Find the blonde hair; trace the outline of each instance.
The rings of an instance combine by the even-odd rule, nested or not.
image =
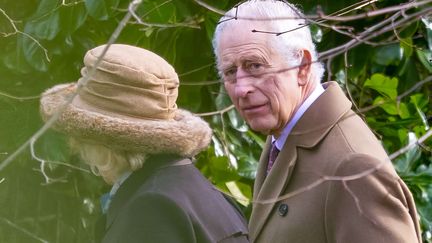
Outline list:
[[[133,153],[128,151],[116,150],[100,144],[87,142],[70,136],[69,140],[69,144],[71,151],[77,154],[90,166],[91,170],[95,175],[103,177],[108,184],[114,184],[117,178],[127,171],[135,171],[142,167],[142,166],[145,161],[146,155],[145,154]]]

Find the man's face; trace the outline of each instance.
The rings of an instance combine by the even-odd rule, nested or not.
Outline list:
[[[271,48],[270,39],[278,37],[267,34],[250,32],[253,29],[263,29],[253,25],[241,24],[237,24],[227,27],[221,35],[218,52],[219,62],[218,68],[223,75],[225,88],[235,106],[242,116],[253,130],[266,134],[273,134],[278,136],[294,114],[301,103],[304,95],[303,86],[299,86],[299,68],[294,68],[290,67],[279,53],[279,51]]]

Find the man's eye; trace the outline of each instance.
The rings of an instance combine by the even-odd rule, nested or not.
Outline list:
[[[250,72],[253,74],[257,73],[257,72],[261,71],[264,66],[263,64],[259,63],[249,63],[247,66],[247,68],[249,71]]]
[[[252,69],[258,69],[262,67],[262,64],[258,63],[254,63],[252,64],[251,65]]]
[[[236,69],[235,68],[232,68],[225,70],[223,73],[225,77],[225,79],[231,79],[235,76],[236,72]]]

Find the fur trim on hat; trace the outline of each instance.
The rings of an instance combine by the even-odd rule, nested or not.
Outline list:
[[[67,134],[90,142],[103,144],[114,149],[118,149],[137,152],[147,154],[170,153],[188,157],[191,157],[203,150],[209,145],[212,133],[210,128],[205,121],[184,110],[178,109],[173,119],[165,120],[147,120],[135,118],[123,117],[114,117],[95,112],[83,110],[70,103],[54,124],[55,129]],[[40,110],[43,120],[47,121],[66,101],[67,97],[73,94],[76,90],[76,83],[64,84],[54,86],[43,93],[41,100]]]

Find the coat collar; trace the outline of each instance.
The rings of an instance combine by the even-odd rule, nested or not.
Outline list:
[[[188,159],[182,159],[176,155],[154,155],[154,156],[147,158],[142,168],[132,173],[124,182],[120,187],[114,196],[111,203],[107,213],[106,229],[108,229],[114,221],[120,211],[125,204],[146,180],[157,170],[162,168],[179,164],[189,164],[192,162]]]
[[[250,229],[251,239],[255,240],[258,236],[267,220],[276,202],[276,198],[280,197],[290,180],[297,160],[297,147],[312,148],[321,141],[330,130],[345,114],[349,113],[351,107],[351,103],[346,97],[336,82],[329,82],[323,84],[325,91],[309,108],[295,126],[289,135],[269,174],[266,176],[266,170],[271,142],[271,137],[269,136],[261,156],[257,172],[256,180],[254,185],[253,208],[250,223]]]

